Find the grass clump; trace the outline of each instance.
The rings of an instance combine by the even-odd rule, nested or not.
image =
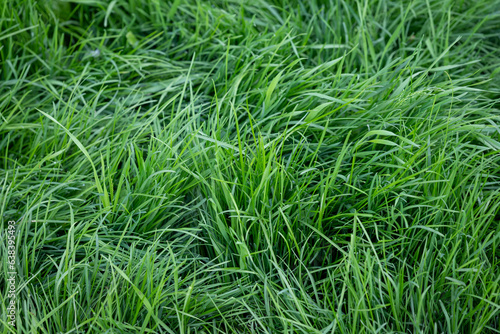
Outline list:
[[[500,216],[500,2],[496,0],[467,1],[414,0],[246,1],[51,1],[13,0],[0,3],[0,135],[0,190],[1,240],[6,240],[7,220],[16,220],[17,326],[7,324],[7,243],[0,245],[1,262],[1,333],[498,333],[500,308],[499,268]]]

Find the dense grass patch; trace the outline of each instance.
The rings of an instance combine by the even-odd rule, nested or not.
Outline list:
[[[153,0],[61,1],[12,0],[0,2],[0,213],[2,220],[0,253],[1,333],[317,333],[498,333],[500,324],[500,0],[458,1],[428,0],[400,1],[378,0],[157,1]],[[7,324],[7,223],[16,220],[17,326]]]

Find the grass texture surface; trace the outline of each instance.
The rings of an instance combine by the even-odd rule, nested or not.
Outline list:
[[[162,1],[158,0],[68,1],[1,0],[0,5],[0,258],[0,333],[343,333],[500,333],[500,0],[334,0]],[[7,254],[15,254],[15,327],[8,316],[10,271]],[[9,235],[15,236],[15,251],[9,253]]]

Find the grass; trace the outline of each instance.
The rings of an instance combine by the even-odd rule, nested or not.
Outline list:
[[[13,0],[0,2],[0,214],[1,218],[0,333],[499,333],[500,323],[500,1],[378,0],[145,1],[56,1]],[[14,327],[7,324],[7,220],[16,220],[17,315]]]

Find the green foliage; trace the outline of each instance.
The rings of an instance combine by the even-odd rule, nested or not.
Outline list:
[[[500,0],[457,1],[427,0],[401,1],[375,0],[157,1],[150,0],[76,1],[13,0],[0,2],[0,192],[1,240],[6,240],[7,220],[17,220],[17,278],[19,310],[15,329],[7,324],[6,310],[7,244],[0,243],[1,333],[161,333],[499,333],[500,319],[500,228]]]

